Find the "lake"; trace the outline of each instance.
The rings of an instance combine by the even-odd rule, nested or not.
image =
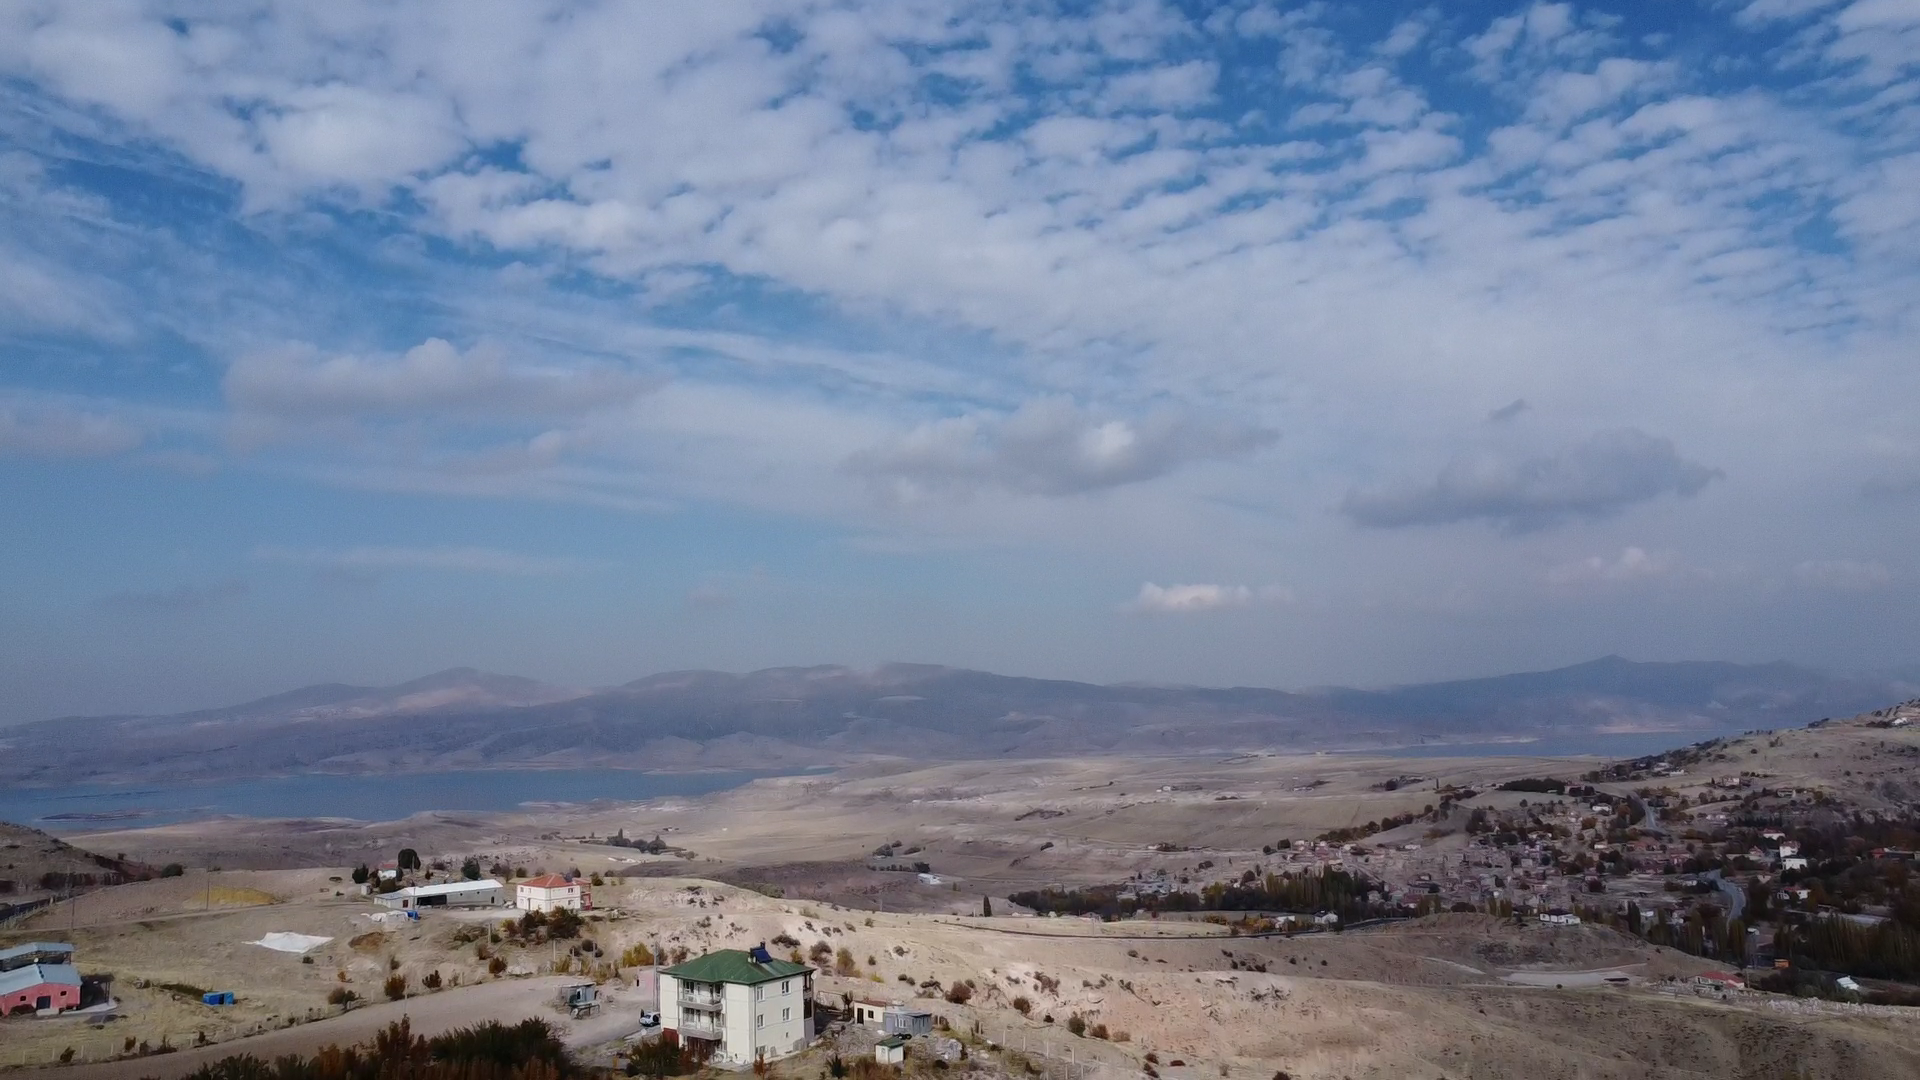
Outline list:
[[[484,770],[392,775],[300,775],[187,784],[89,784],[0,791],[0,819],[57,832],[162,825],[226,815],[286,818],[331,817],[373,821],[395,820],[426,811],[509,812],[544,803],[587,803],[597,801],[640,801],[669,796],[698,796],[731,789],[765,776],[793,775],[799,770],[663,773],[603,768],[555,770]]]

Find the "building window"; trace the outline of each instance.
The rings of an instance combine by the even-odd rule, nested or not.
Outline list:
[[[790,992],[791,980],[785,980],[782,984],[782,995],[789,994]]]
[[[782,1012],[782,1022],[788,1022],[791,1018],[791,1008],[784,1008]]]
[[[754,998],[756,1001],[764,999],[764,986],[755,985],[754,990]]]
[[[764,1028],[765,1016],[763,1013],[756,1016],[756,1028]]]

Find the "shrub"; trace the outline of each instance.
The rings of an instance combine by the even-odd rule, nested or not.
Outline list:
[[[343,986],[335,986],[328,994],[326,999],[329,1005],[340,1006],[345,1006],[357,1000],[358,996],[351,990]]]
[[[408,987],[408,978],[402,974],[393,974],[386,979],[384,985],[384,992],[389,1000],[401,1000],[406,996]]]
[[[626,948],[620,956],[620,966],[628,967],[649,966],[656,961],[650,949],[645,943],[637,943]]]
[[[1024,1016],[1030,1014],[1032,1006],[1031,1000],[1023,995],[1014,998],[1011,1005]]]
[[[957,981],[948,987],[945,996],[946,1000],[952,1003],[963,1005],[967,1003],[973,995],[973,989],[967,982]]]
[[[1070,1016],[1067,1022],[1067,1029],[1071,1035],[1078,1037],[1083,1036],[1087,1029],[1086,1023],[1080,1015],[1076,1013]]]
[[[430,972],[422,978],[422,987],[429,990],[437,990],[441,988],[443,984],[442,976],[437,969]]]
[[[787,948],[798,948],[800,944],[799,940],[788,933],[783,932],[771,938],[771,944]]]
[[[165,878],[176,877],[184,876],[184,867],[178,862],[166,864],[161,871],[161,877]]]
[[[855,959],[849,950],[843,946],[835,954],[834,961],[836,973],[842,976],[850,976],[855,974],[857,967]]]
[[[494,956],[489,960],[487,969],[489,974],[497,976],[506,973],[508,966],[506,960],[502,957],[498,956]]]
[[[1110,1033],[1108,1027],[1103,1023],[1095,1023],[1088,1033],[1095,1039],[1106,1040],[1110,1039]]]

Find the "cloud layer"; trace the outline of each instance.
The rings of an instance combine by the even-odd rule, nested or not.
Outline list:
[[[1687,499],[1722,474],[1718,470],[1683,458],[1670,440],[1632,429],[1602,433],[1553,453],[1515,459],[1487,456],[1455,459],[1432,481],[1350,493],[1341,509],[1358,524],[1379,529],[1437,525],[1473,520],[1489,521],[1512,533],[1555,527],[1572,520],[1604,518],[1667,494]]]
[[[1618,653],[1850,659],[1917,648],[1896,600],[1920,581],[1920,16],[1884,0],[1758,0],[1741,5],[1516,2],[1494,8],[1099,0],[1074,7],[955,0],[936,4],[23,3],[0,5],[0,458],[16,534],[1,585],[27,636],[20,678],[72,651],[48,613],[86,609],[102,569],[149,562],[150,581],[246,573],[262,618],[311,572],[538,577],[526,605],[650,612],[592,634],[557,620],[568,679],[626,678],[631,637],[689,667],[789,662],[796,643],[879,661],[911,650],[1087,677],[1385,682]],[[373,662],[471,663],[506,633],[465,630],[379,642],[336,631]],[[1211,624],[1121,615],[1229,610],[1262,632],[1169,647]],[[1137,582],[1299,582],[1307,603],[1289,605],[1253,585],[1155,585],[1117,606]],[[772,562],[781,590],[712,588]],[[1663,591],[1631,582],[1687,583],[1690,619],[1661,608]],[[738,632],[693,636],[668,624],[695,611]],[[1861,616],[1808,618],[1811,605],[1856,603]],[[148,657],[178,646],[159,636],[123,638]],[[591,573],[570,552],[623,552]]]

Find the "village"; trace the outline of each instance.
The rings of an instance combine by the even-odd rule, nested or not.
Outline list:
[[[1146,784],[1074,770],[1046,797],[1022,774],[977,787],[948,768],[923,787],[884,777],[845,780],[850,818],[821,805],[823,780],[777,781],[727,802],[596,808],[492,831],[494,842],[422,823],[330,830],[385,837],[385,854],[341,864],[273,869],[166,868],[142,877],[137,860],[115,850],[126,875],[16,914],[0,932],[0,1068],[55,1067],[78,1080],[179,1076],[235,1047],[279,1054],[371,1037],[403,1017],[422,1031],[542,1016],[583,1062],[644,1075],[760,1067],[796,1079],[839,1068],[987,1070],[998,1076],[1268,1080],[1278,1060],[1297,1076],[1364,1075],[1360,1061],[1450,1061],[1465,1030],[1487,1047],[1472,1076],[1541,1075],[1525,1048],[1543,1021],[1578,1032],[1592,1019],[1672,1038],[1730,1023],[1825,1023],[1894,1054],[1913,976],[1897,970],[1911,814],[1879,778],[1857,789],[1792,767],[1816,753],[1897,762],[1915,706],[1817,730],[1818,752],[1771,745],[1767,734],[1627,762],[1317,762],[1319,777],[1257,762],[1186,766],[1191,779]],[[760,830],[802,820],[809,799],[843,862],[784,863],[756,855]],[[885,839],[850,829],[884,789],[897,807]],[[1362,1032],[1337,1019],[1388,1001],[1407,1025]],[[1885,937],[1857,955],[1836,924]],[[1603,1075],[1609,1049],[1581,1058]]]

